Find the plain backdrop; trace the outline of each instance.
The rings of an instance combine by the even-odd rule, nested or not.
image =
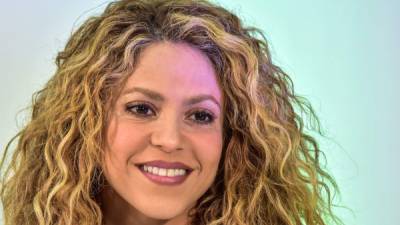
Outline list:
[[[337,203],[351,208],[354,212],[341,208],[334,209],[347,225],[391,225],[400,224],[400,216],[398,212],[400,199],[399,176],[399,145],[397,141],[399,137],[399,87],[400,13],[400,2],[393,0],[354,0],[316,1],[262,0],[231,1],[218,1],[243,18],[246,24],[261,28],[265,33],[270,45],[274,62],[290,74],[294,82],[295,91],[310,100],[320,117],[324,131],[329,138],[320,140],[328,161],[327,167],[337,180],[342,192],[341,199],[337,199]],[[55,71],[54,60],[57,52],[61,50],[70,34],[89,16],[99,13],[106,5],[107,1],[93,0],[80,1],[76,0],[64,1],[59,0],[17,1],[8,1],[0,0],[0,103],[1,107],[0,146],[2,151],[8,141],[25,123],[27,112],[22,110],[30,104],[32,94],[43,86]]]

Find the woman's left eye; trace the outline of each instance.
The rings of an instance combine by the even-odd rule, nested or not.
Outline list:
[[[193,120],[200,124],[209,124],[213,122],[215,118],[214,117],[213,115],[205,111],[198,111],[194,113],[193,112],[192,117],[194,116],[194,118]]]

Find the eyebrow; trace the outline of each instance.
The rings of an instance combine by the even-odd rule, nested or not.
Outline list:
[[[161,102],[165,101],[165,98],[159,93],[149,89],[140,87],[135,87],[127,89],[123,93],[123,95],[128,94],[128,93],[139,92],[156,101],[161,101]],[[192,105],[206,100],[210,100],[213,102],[221,109],[221,107],[219,103],[215,98],[214,96],[205,94],[201,94],[192,97],[184,101],[185,106],[186,105]]]

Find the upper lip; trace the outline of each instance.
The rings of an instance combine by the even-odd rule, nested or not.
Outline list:
[[[149,161],[141,163],[135,164],[137,165],[141,165],[152,166],[156,167],[169,169],[173,168],[184,169],[191,171],[193,170],[192,168],[185,164],[180,162],[169,162],[160,160],[157,160],[153,161]]]

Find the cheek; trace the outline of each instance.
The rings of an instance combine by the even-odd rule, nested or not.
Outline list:
[[[218,166],[218,164],[220,160],[222,149],[222,137],[219,135],[213,134],[209,134],[201,138],[197,137],[198,143],[196,150],[198,156],[202,164],[202,166],[206,167],[211,170],[216,170]]]
[[[145,127],[140,127],[140,128],[133,126],[128,123],[122,121],[115,116],[110,122],[109,127],[107,131],[107,154],[109,154],[111,159],[119,161],[120,164],[122,160],[123,161],[128,161],[130,156],[134,154],[145,146],[146,140],[144,136],[146,132],[145,131]]]

